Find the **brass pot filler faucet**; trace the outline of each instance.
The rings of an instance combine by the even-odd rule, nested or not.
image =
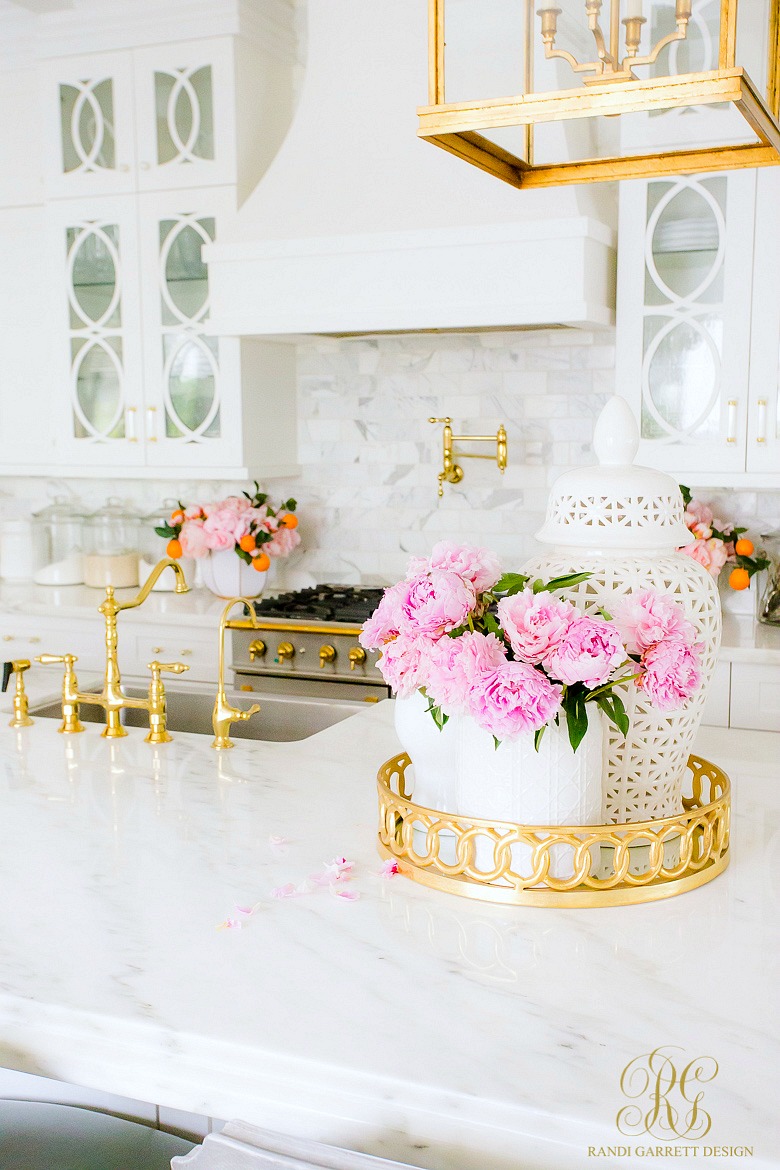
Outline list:
[[[456,484],[463,480],[464,471],[453,457],[495,460],[500,473],[503,474],[507,465],[507,436],[504,424],[500,425],[495,435],[454,435],[452,429],[452,419],[448,417],[429,417],[428,422],[432,424],[443,423],[443,469],[438,475],[438,496],[442,499],[444,482]],[[492,455],[453,451],[455,442],[487,442],[496,444],[496,455]]]

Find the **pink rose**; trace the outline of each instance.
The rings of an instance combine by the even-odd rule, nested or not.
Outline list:
[[[463,624],[476,605],[475,587],[456,574],[448,571],[435,570],[406,582],[405,596],[401,600],[402,631],[411,636],[422,635],[439,636]]]
[[[544,667],[551,675],[568,685],[581,682],[590,689],[605,683],[616,668],[626,661],[626,650],[615,624],[602,620],[583,616],[572,622],[561,641],[545,660]]]
[[[443,637],[431,647],[426,690],[436,704],[443,707],[448,714],[466,707],[470,690],[478,681],[480,677],[494,670],[506,661],[506,648],[494,634],[484,635],[478,632],[467,632],[456,638]]]
[[[690,644],[696,639],[695,627],[687,620],[682,606],[671,598],[648,589],[628,595],[614,606],[614,622],[627,646],[629,653],[641,654],[655,644],[669,638]]]
[[[185,520],[180,532],[179,539],[182,546],[182,555],[186,558],[201,558],[206,556],[209,551],[208,539],[201,521],[189,519]]]
[[[579,615],[574,605],[567,601],[555,599],[548,591],[536,594],[527,587],[523,592],[500,600],[497,608],[499,621],[509,640],[517,658],[533,665],[539,664],[560,642],[573,622]]]
[[[695,693],[701,682],[700,662],[701,644],[690,645],[681,641],[667,640],[649,648],[642,657],[643,670],[636,684],[646,694],[653,706],[663,711],[676,711]]]
[[[407,697],[420,687],[426,685],[431,644],[430,640],[423,637],[416,638],[400,636],[384,646],[377,664],[386,682],[398,697]]]
[[[693,543],[680,548],[679,552],[689,556],[708,570],[716,579],[727,559],[727,547],[724,542],[716,538],[706,539],[697,539]]]
[[[513,739],[527,731],[534,731],[549,722],[561,707],[561,687],[552,684],[542,672],[524,663],[507,661],[495,670],[480,677],[471,690],[469,698],[469,712],[479,725],[500,740]]]
[[[428,563],[431,570],[443,570],[455,573],[471,583],[477,593],[482,593],[492,588],[501,576],[501,567],[497,556],[491,551],[485,548],[462,545],[447,541],[441,541],[434,546]]]
[[[297,529],[291,529],[281,526],[276,531],[271,541],[262,545],[262,551],[266,552],[269,557],[286,557],[300,544],[301,538]]]
[[[400,610],[400,600],[406,594],[405,583],[402,582],[385,590],[383,596],[373,614],[363,624],[359,640],[362,646],[373,651],[399,636],[402,621]]]
[[[706,504],[698,500],[693,500],[687,505],[684,516],[685,523],[692,531],[695,525],[700,524],[711,527],[713,520],[713,513],[711,508]]]

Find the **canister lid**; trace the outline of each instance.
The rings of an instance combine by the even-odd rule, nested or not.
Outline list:
[[[684,522],[684,506],[679,486],[673,477],[661,471],[634,465],[639,443],[639,431],[634,415],[625,399],[617,395],[607,402],[595,426],[593,445],[599,463],[565,472],[556,481],[551,491],[545,522],[537,537],[543,544],[617,550],[679,548],[691,542],[691,534]]]

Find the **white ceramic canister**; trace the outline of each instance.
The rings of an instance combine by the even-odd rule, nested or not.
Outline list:
[[[588,571],[590,579],[563,593],[587,612],[611,611],[619,598],[649,588],[677,600],[694,626],[702,648],[702,686],[677,712],[656,710],[631,683],[619,689],[632,725],[626,739],[609,723],[605,740],[604,778],[606,819],[616,822],[635,822],[673,815],[682,811],[681,789],[687,760],[700,724],[717,659],[721,635],[721,616],[718,590],[714,579],[701,565],[676,550],[691,542],[678,483],[666,473],[633,465],[640,438],[636,421],[626,401],[616,396],[607,403],[596,425],[593,442],[599,464],[566,472],[553,484],[545,522],[536,538],[549,549],[529,559],[522,571],[547,579],[564,574]]]

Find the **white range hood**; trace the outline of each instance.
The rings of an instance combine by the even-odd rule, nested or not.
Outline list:
[[[520,192],[417,139],[415,108],[426,99],[426,6],[421,0],[307,0],[308,50],[303,88],[294,121],[279,154],[220,242],[208,249],[214,328],[220,333],[243,336],[277,336],[560,326],[608,326],[614,319],[614,239],[612,194],[601,186]]]

